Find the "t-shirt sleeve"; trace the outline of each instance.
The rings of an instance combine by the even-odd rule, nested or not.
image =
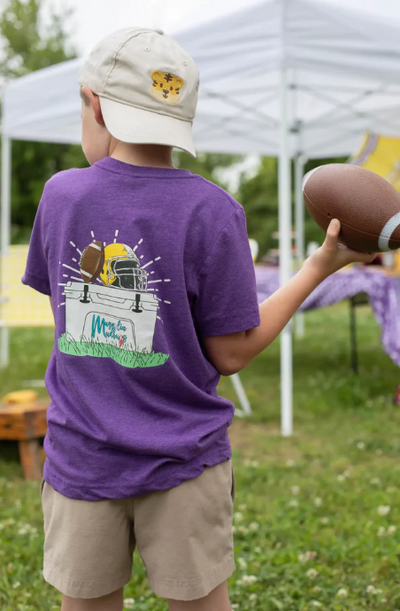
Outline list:
[[[260,326],[260,319],[254,265],[252,258],[247,232],[245,215],[243,209],[239,209],[231,218],[217,239],[199,274],[198,295],[194,313],[195,321],[201,336],[217,336],[240,332]]]
[[[39,206],[34,223],[30,241],[27,262],[25,272],[22,279],[22,283],[33,288],[39,292],[49,296],[51,295],[48,267],[48,261],[46,243],[47,243],[48,233],[45,220],[45,194],[43,196]]]

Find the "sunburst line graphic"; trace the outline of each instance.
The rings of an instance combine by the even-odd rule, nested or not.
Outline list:
[[[71,241],[70,240],[70,244],[76,249],[80,256],[82,256],[82,251],[78,248],[77,247],[75,243]]]
[[[77,267],[73,267],[59,261],[60,265],[78,275],[67,274],[63,274],[63,278],[67,280],[79,282],[82,284],[86,283],[80,274],[80,269],[76,269],[80,266],[79,260],[75,257],[71,257],[72,261],[77,264]],[[171,301],[162,300],[154,294],[160,291],[158,288],[148,287],[147,292],[152,293],[159,303],[165,303],[168,305],[172,305]],[[162,256],[159,256],[141,266],[143,270],[148,268],[161,260]],[[154,280],[149,280],[147,285],[158,284],[164,282],[171,282],[171,279],[156,279]],[[142,237],[132,249],[135,254],[139,247],[143,244],[144,240]],[[75,250],[82,258],[82,251],[77,247],[76,243],[71,240],[70,244]],[[94,280],[92,284],[96,284],[100,286],[105,286],[103,281],[99,277]],[[114,234],[113,243],[116,244],[120,233],[121,232],[117,229]],[[94,230],[90,231],[91,238],[96,242]],[[146,272],[148,276],[154,275],[157,271],[154,270]],[[68,286],[68,283],[61,283],[60,281],[59,286],[64,287]],[[142,261],[144,259],[145,255],[140,255],[138,260]],[[67,302],[63,301],[58,307],[65,306]],[[104,241],[103,244],[106,249],[108,243]],[[62,297],[65,297],[65,293],[63,289]],[[163,322],[162,318],[158,317],[162,322]]]

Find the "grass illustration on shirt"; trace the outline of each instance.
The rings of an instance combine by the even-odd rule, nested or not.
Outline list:
[[[110,244],[96,240],[92,231],[93,240],[82,252],[72,240],[71,245],[81,258],[71,257],[75,267],[61,262],[62,267],[70,272],[62,275],[70,281],[60,283],[65,299],[58,307],[65,307],[66,321],[66,332],[58,339],[58,345],[61,352],[76,356],[89,356],[101,358],[110,358],[126,368],[156,367],[164,364],[170,355],[153,352],[153,342],[157,320],[161,320],[159,313],[159,308],[162,301],[155,293],[160,291],[154,285],[163,282],[170,282],[170,279],[151,279],[155,271],[148,270],[159,261],[160,257],[141,265],[142,256],[135,254],[143,242],[142,238],[134,248],[116,241],[120,232],[116,230],[114,241]],[[163,302],[171,306],[169,301]]]

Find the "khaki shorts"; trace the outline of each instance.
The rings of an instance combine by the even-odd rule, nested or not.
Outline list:
[[[214,467],[209,467],[198,477],[170,490],[135,498],[94,502],[69,499],[58,493],[47,483],[42,483],[42,498],[45,535],[43,578],[63,594],[73,598],[87,599],[101,597],[121,588],[129,582],[132,572],[132,556],[136,545],[145,567],[150,586],[159,597],[174,600],[195,600],[205,596],[230,577],[235,570],[233,546],[232,523],[234,484],[231,460]]]

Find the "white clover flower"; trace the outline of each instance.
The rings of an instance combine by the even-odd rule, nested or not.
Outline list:
[[[235,512],[233,516],[233,518],[235,522],[242,522],[243,520],[243,514],[240,512]]]
[[[320,601],[313,600],[312,602],[311,600],[311,604],[315,607],[318,608],[322,607],[322,603],[318,602]]]
[[[318,571],[312,568],[308,570],[306,574],[308,578],[315,579],[318,575]]]
[[[320,518],[322,519],[320,520],[323,525],[325,525],[329,524],[329,518],[327,517],[322,517],[324,518]]]
[[[260,527],[259,523],[255,522],[251,522],[249,525],[249,530],[253,532],[257,532],[258,531]]]
[[[134,598],[126,598],[128,599],[124,599],[123,603],[124,609],[132,609],[134,608],[135,600]]]
[[[247,506],[246,504],[243,504],[239,505],[239,511],[242,512],[243,512],[247,510]]]
[[[384,537],[386,534],[386,530],[385,528],[381,526],[381,528],[380,526],[377,533],[379,537]]]
[[[249,600],[249,601],[253,601],[257,600],[257,595],[256,593],[252,593],[251,595],[250,593]]]
[[[309,561],[310,560],[315,560],[316,556],[317,556],[316,552],[311,551],[307,551],[303,554],[301,554],[298,556],[298,560],[300,563],[304,563]]]
[[[346,598],[348,595],[348,591],[344,588],[342,588],[338,590],[337,595],[340,598]]]
[[[239,604],[237,603],[235,603],[231,605],[232,609],[235,610],[239,609]]]
[[[375,477],[370,480],[370,484],[373,485],[379,486],[381,483],[381,481],[379,477]]]
[[[248,565],[247,561],[243,558],[239,557],[241,558],[238,558],[238,562],[240,569],[244,570],[246,569]]]
[[[321,507],[323,505],[323,501],[320,497],[316,497],[314,500],[314,505],[317,507]]]
[[[295,508],[299,506],[299,504],[298,500],[294,499],[293,499],[288,503],[289,507],[294,508]]]
[[[257,581],[257,577],[253,575],[245,575],[236,583],[241,586],[247,586],[254,585]]]
[[[25,535],[29,533],[28,529],[27,529],[23,527],[24,528],[21,528],[16,532],[20,535]]]
[[[21,584],[19,581],[16,581],[13,585],[13,589],[17,589],[18,588],[22,585]]]
[[[341,482],[345,481],[346,478],[345,477],[343,474],[339,474],[337,477],[337,479],[340,483]]]
[[[251,461],[251,467],[257,468],[258,466],[259,468],[259,461],[255,460]]]
[[[314,586],[312,589],[313,592],[315,593],[319,593],[323,590],[322,589],[321,587],[317,585],[318,586]]]
[[[300,487],[296,485],[291,487],[291,493],[294,495],[298,495],[300,492]]]
[[[365,443],[360,441],[359,443],[358,441],[356,448],[357,446],[357,449],[362,451],[363,450],[364,450],[366,446],[365,447]]]
[[[286,461],[286,466],[289,468],[291,468],[295,466],[295,461],[290,459]]]
[[[397,529],[398,528],[394,525],[392,525],[388,527],[388,535],[392,535],[396,533]]]
[[[369,585],[366,590],[368,594],[375,594],[375,587],[373,585]]]
[[[390,513],[391,509],[391,506],[385,506],[383,505],[378,507],[378,514],[381,516],[386,516]]]
[[[249,533],[248,528],[247,528],[244,526],[239,526],[237,530],[240,533],[245,535]]]
[[[343,473],[343,474],[345,478],[349,478],[351,477],[351,473],[349,469],[346,469]]]

